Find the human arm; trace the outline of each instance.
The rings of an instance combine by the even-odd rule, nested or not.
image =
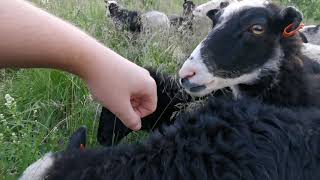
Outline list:
[[[141,125],[140,118],[148,115],[154,111],[156,107],[157,98],[156,93],[156,84],[147,71],[122,57],[72,25],[22,0],[2,0],[0,3],[0,68],[13,67],[36,68],[54,68],[63,70],[77,75],[86,81],[91,92],[96,99],[121,119],[126,126],[134,130],[140,129]]]

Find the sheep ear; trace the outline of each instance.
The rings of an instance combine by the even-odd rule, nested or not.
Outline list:
[[[214,18],[215,14],[220,10],[216,9],[211,9],[213,10],[209,10],[206,15],[208,16],[206,17],[209,17],[214,23]]]
[[[301,22],[302,22],[303,18],[303,14],[297,9],[294,7],[290,6],[284,9],[280,12],[280,15],[282,19],[282,30],[283,30],[291,24],[293,24],[292,25],[291,29],[295,30],[296,29],[299,27]]]
[[[85,148],[87,139],[87,129],[84,125],[83,127],[80,127],[77,131],[73,133],[69,141],[69,143],[67,149],[68,151],[73,150],[79,150],[79,149],[81,150]]]

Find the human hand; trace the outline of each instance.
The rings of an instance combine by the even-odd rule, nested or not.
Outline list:
[[[101,103],[112,112],[129,128],[135,131],[141,129],[141,119],[155,111],[157,102],[157,95],[156,84],[154,80],[150,75],[148,71],[127,60],[110,50],[108,54],[101,59],[98,58],[92,65],[85,77],[84,77],[95,99]]]

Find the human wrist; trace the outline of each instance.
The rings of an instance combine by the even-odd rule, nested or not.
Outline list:
[[[87,82],[93,79],[99,78],[103,78],[107,79],[112,77],[109,77],[115,72],[113,71],[117,71],[118,67],[117,66],[122,62],[118,60],[120,59],[124,59],[122,57],[106,47],[99,43],[94,40],[94,42],[89,43],[82,49],[78,58],[74,60],[73,64],[71,65],[71,69],[72,73],[76,74]],[[103,75],[105,77],[98,77],[96,76],[101,76]],[[100,71],[104,71],[103,73],[99,73]]]

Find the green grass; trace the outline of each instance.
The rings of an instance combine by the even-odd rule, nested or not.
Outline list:
[[[89,147],[97,146],[96,137],[97,122],[101,107],[92,101],[91,97],[82,81],[75,76],[60,71],[39,69],[30,70],[22,69],[0,70],[0,179],[16,179],[27,166],[48,151],[58,151],[64,148],[71,133],[80,126],[87,125],[89,132]],[[49,4],[39,0],[33,0],[37,5],[62,18],[71,22],[125,57],[140,65],[156,67],[168,72],[175,73],[178,66],[206,34],[208,27],[201,27],[199,31],[192,35],[182,36],[174,32],[165,34],[148,35],[137,37],[129,33],[116,31],[113,25],[105,15],[105,6],[103,0],[49,0]],[[131,9],[140,9],[144,11],[155,9],[162,11],[168,14],[179,14],[182,9],[182,0],[122,0],[121,4]],[[313,20],[319,20],[320,1],[313,1],[310,7],[303,1],[294,0],[297,4],[303,8]],[[132,133],[123,143],[129,143],[145,137],[148,133]],[[5,99],[7,93],[15,99],[11,102],[7,103],[9,96]],[[196,5],[207,0],[196,0]]]

